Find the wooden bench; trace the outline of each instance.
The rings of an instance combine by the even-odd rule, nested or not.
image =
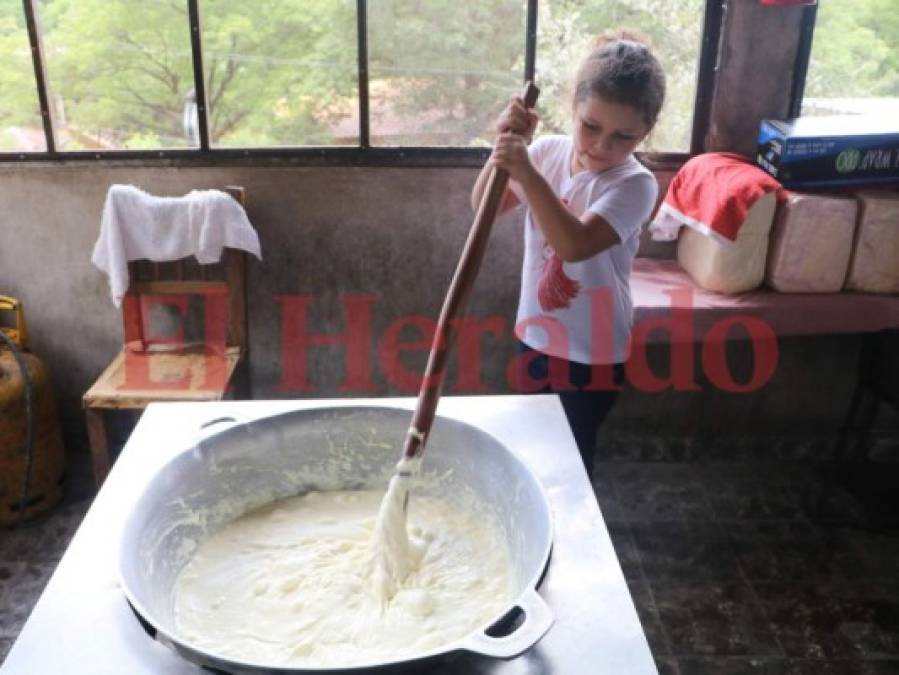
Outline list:
[[[724,318],[742,315],[755,317],[763,321],[779,336],[860,333],[869,333],[899,327],[899,296],[860,293],[786,294],[763,289],[732,296],[719,294],[700,288],[674,259],[636,258],[634,264],[631,280],[635,325],[645,320],[670,318],[672,309],[692,311],[693,340],[700,341],[718,321]],[[647,337],[649,343],[668,342],[672,336],[656,330]],[[689,304],[682,301],[690,298]]]
[[[899,385],[895,379],[899,361],[899,296],[867,293],[787,294],[761,289],[734,296],[717,294],[698,287],[674,259],[638,258],[634,262],[631,284],[634,307],[634,334],[643,333],[643,344],[681,344],[686,341],[704,342],[719,322],[737,317],[752,317],[765,323],[774,336],[863,334],[855,377],[854,391],[836,440],[835,454],[838,460],[856,459],[866,457],[866,442],[875,425],[881,403],[899,407]],[[637,326],[662,323],[670,326],[676,312],[687,312],[681,317],[690,321],[691,331],[639,330]],[[717,329],[715,339],[746,338],[746,332],[725,333]]]

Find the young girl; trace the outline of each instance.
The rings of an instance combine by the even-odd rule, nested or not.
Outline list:
[[[599,37],[577,71],[572,103],[572,134],[541,137],[530,145],[538,116],[525,108],[520,97],[513,97],[497,121],[498,136],[491,156],[471,192],[473,207],[478,205],[492,166],[506,170],[511,176],[501,213],[525,204],[525,245],[521,289],[515,332],[520,341],[518,382],[521,391],[558,393],[586,467],[591,476],[597,430],[617,398],[628,356],[632,309],[629,279],[642,225],[647,221],[656,202],[658,187],[654,176],[634,158],[633,151],[654,126],[664,99],[665,78],[658,60],[643,43],[628,33],[620,32]]]

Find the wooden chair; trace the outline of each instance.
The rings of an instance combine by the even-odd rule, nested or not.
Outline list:
[[[249,380],[247,368],[246,252],[226,248],[219,263],[201,265],[193,257],[164,263],[140,260],[129,263],[129,288],[123,302],[124,347],[83,396],[94,474],[98,489],[110,469],[106,411],[133,410],[138,416],[149,403],[159,401],[219,401],[228,394],[237,397],[249,397]],[[169,335],[154,335],[151,324],[155,310],[174,310],[180,326]],[[197,340],[185,339],[183,331],[190,315],[195,319],[197,314],[201,317]],[[241,204],[245,205],[244,188],[230,187],[225,190]],[[156,311],[155,318],[164,314]]]

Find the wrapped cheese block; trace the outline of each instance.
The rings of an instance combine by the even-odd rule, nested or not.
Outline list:
[[[779,206],[772,231],[765,282],[769,287],[780,292],[803,293],[835,293],[841,290],[846,279],[851,252],[858,207],[855,199],[793,193]]]
[[[899,195],[892,193],[863,192],[859,194],[859,216],[855,234],[852,256],[845,286],[846,290],[882,293],[899,293]]]
[[[774,192],[769,192],[755,200],[740,227],[735,242],[707,235],[689,227],[681,228],[678,242],[677,257],[680,264],[701,287],[716,292],[730,294],[748,291],[758,287],[764,279],[769,237],[778,198]]]

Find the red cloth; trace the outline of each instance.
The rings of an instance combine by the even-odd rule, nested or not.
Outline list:
[[[712,236],[717,235],[731,241],[735,240],[749,210],[757,199],[772,191],[777,191],[779,200],[784,198],[785,192],[778,181],[741,155],[730,153],[705,153],[692,158],[680,169],[670,183],[660,211],[697,230]]]

